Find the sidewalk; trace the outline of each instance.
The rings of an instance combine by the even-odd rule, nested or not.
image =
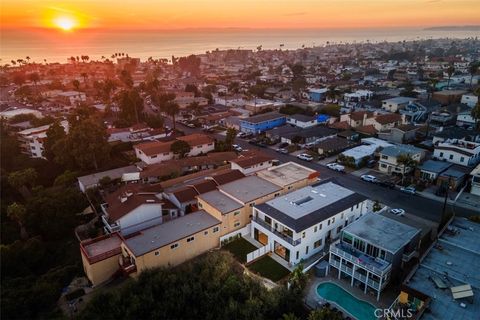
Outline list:
[[[447,204],[466,209],[471,210],[476,210],[480,215],[480,197],[469,193],[463,192],[459,195],[456,193],[449,194],[448,201],[447,199]],[[420,196],[443,203],[446,198],[438,196],[426,189],[426,190],[421,192],[419,191],[416,193]]]

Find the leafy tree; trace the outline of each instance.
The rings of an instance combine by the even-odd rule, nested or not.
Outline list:
[[[373,209],[372,207],[373,212],[377,212],[381,210],[381,206],[378,200],[375,200],[374,204],[373,205]]]
[[[31,196],[31,189],[34,185],[38,175],[34,168],[30,168],[25,169],[13,172],[8,175],[8,180],[9,184],[18,190],[22,194],[25,199]]]
[[[236,128],[228,128],[226,134],[225,141],[226,149],[227,147],[230,151],[235,140],[237,132],[235,129]]]
[[[180,140],[178,140],[171,144],[171,151],[175,154],[179,156],[180,158],[184,158],[186,154],[188,154],[189,153],[191,149],[189,144],[187,142]]]
[[[77,91],[78,91],[80,86],[80,82],[76,79],[72,81],[72,84]]]
[[[199,104],[199,103],[195,101],[191,103],[186,107],[190,110],[195,114],[199,114],[202,109],[202,108]]]
[[[55,143],[53,150],[56,161],[66,166],[79,168],[83,170],[97,169],[109,161],[110,157],[110,146],[108,143],[108,134],[103,124],[93,118],[86,118],[75,123],[71,128],[67,136],[63,139]]]
[[[418,162],[413,159],[410,154],[402,154],[398,156],[397,161],[398,164],[403,165],[402,176],[402,184],[408,169],[408,171],[409,171],[414,169],[418,163]]]
[[[120,118],[130,124],[139,123],[139,116],[143,109],[144,104],[142,99],[139,93],[136,89],[131,89],[129,90],[122,90],[117,97],[117,101],[119,105],[120,111]]]
[[[197,87],[193,84],[187,84],[185,88],[185,92],[192,92],[196,95],[194,96],[198,96],[199,92]]]
[[[16,221],[20,228],[20,230],[21,238],[24,239],[28,238],[28,234],[25,228],[25,224],[27,216],[27,214],[25,206],[16,202],[15,202],[8,206],[7,211],[7,216],[14,221]]]
[[[55,178],[54,185],[55,186],[71,187],[76,184],[78,175],[78,173],[73,171],[67,170],[65,172]]]
[[[289,279],[290,289],[291,290],[296,293],[296,294],[301,295],[307,283],[308,279],[307,275],[303,272],[303,264],[299,263],[295,268],[290,275]]]
[[[47,137],[44,143],[44,156],[49,160],[53,161],[55,156],[54,151],[54,145],[59,141],[65,138],[66,134],[64,128],[60,123],[60,121],[56,120],[48,129],[46,132]]]
[[[309,314],[308,319],[309,320],[342,320],[344,319],[342,313],[338,311],[334,311],[327,307],[322,307],[324,308],[314,310]]]
[[[150,115],[145,118],[145,121],[148,126],[152,128],[163,128],[164,124],[164,119],[162,116],[158,115]]]

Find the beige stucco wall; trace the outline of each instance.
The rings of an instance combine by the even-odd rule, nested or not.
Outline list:
[[[219,239],[220,237],[220,231],[214,233],[213,231],[214,227],[201,231],[193,235],[194,240],[188,243],[186,239],[192,236],[187,237],[158,249],[147,253],[136,258],[124,243],[121,244],[122,251],[127,253],[131,256],[135,258],[135,262],[137,269],[137,274],[149,268],[165,266],[174,266],[180,264],[220,245]],[[171,245],[178,242],[178,247],[174,249],[171,249]],[[159,255],[155,255],[157,251]]]
[[[82,251],[81,254],[84,270],[87,277],[91,282],[94,287],[110,279],[113,274],[119,269],[119,258],[122,254],[118,254],[111,257],[92,264],[90,264],[88,260],[85,256]]]

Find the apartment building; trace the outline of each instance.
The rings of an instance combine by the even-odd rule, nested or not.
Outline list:
[[[17,138],[20,143],[21,152],[27,155],[32,158],[39,158],[46,159],[44,153],[44,143],[47,138],[47,132],[51,125],[45,125],[39,127],[23,130],[17,133]],[[67,133],[69,126],[68,121],[65,120],[60,123],[63,128]]]
[[[367,213],[355,222],[348,225],[341,231],[340,239],[329,246],[329,273],[334,273],[338,278],[348,280],[351,286],[359,286],[365,293],[370,292],[374,293],[378,301],[382,292],[404,263],[418,256],[418,252],[421,230],[399,222],[384,216],[371,213]]]
[[[480,196],[480,164],[478,165],[477,165],[475,169],[471,171],[470,176],[471,174],[471,189],[470,193],[475,195]]]
[[[240,130],[243,132],[257,134],[274,128],[286,124],[286,116],[281,114],[277,112],[270,112],[268,113],[262,114],[243,119],[240,120]]]
[[[151,142],[141,143],[134,146],[136,157],[147,164],[154,164],[173,159],[174,155],[171,150],[171,146],[176,141],[155,141]],[[193,134],[176,138],[178,140],[188,143],[191,149],[189,153],[185,156],[195,156],[213,151],[215,148],[214,139],[205,134]]]
[[[326,180],[280,196],[262,204],[255,204],[253,211],[253,217],[251,225],[251,234],[254,239],[266,246],[275,254],[291,265],[295,265],[302,261],[323,250],[326,244],[338,238],[342,229],[368,211],[369,201],[363,196],[343,187],[332,180]]]
[[[402,163],[399,162],[399,159],[403,156],[408,156],[418,163],[425,157],[425,150],[409,145],[394,145],[385,148],[380,151],[379,168],[380,171],[390,174],[397,174],[404,175],[414,169],[411,167],[407,167]]]

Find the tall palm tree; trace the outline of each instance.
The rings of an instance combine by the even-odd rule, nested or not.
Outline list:
[[[455,69],[453,65],[451,65],[447,68],[447,72],[448,78],[447,86],[448,88],[450,84],[451,76],[454,74],[455,70]]]
[[[436,89],[436,87],[439,81],[437,80],[439,79],[433,78],[429,80],[430,84],[429,97],[429,102],[431,98]]]
[[[165,102],[163,106],[163,111],[172,118],[173,125],[173,129],[175,132],[176,128],[175,117],[179,110],[179,105],[174,101],[172,100],[168,100],[170,101]]]
[[[407,168],[409,171],[409,172],[415,168],[418,163],[412,158],[410,154],[400,154],[402,155],[398,156],[397,161],[398,164],[403,165],[402,172],[402,183],[403,185],[404,178],[407,172]]]

